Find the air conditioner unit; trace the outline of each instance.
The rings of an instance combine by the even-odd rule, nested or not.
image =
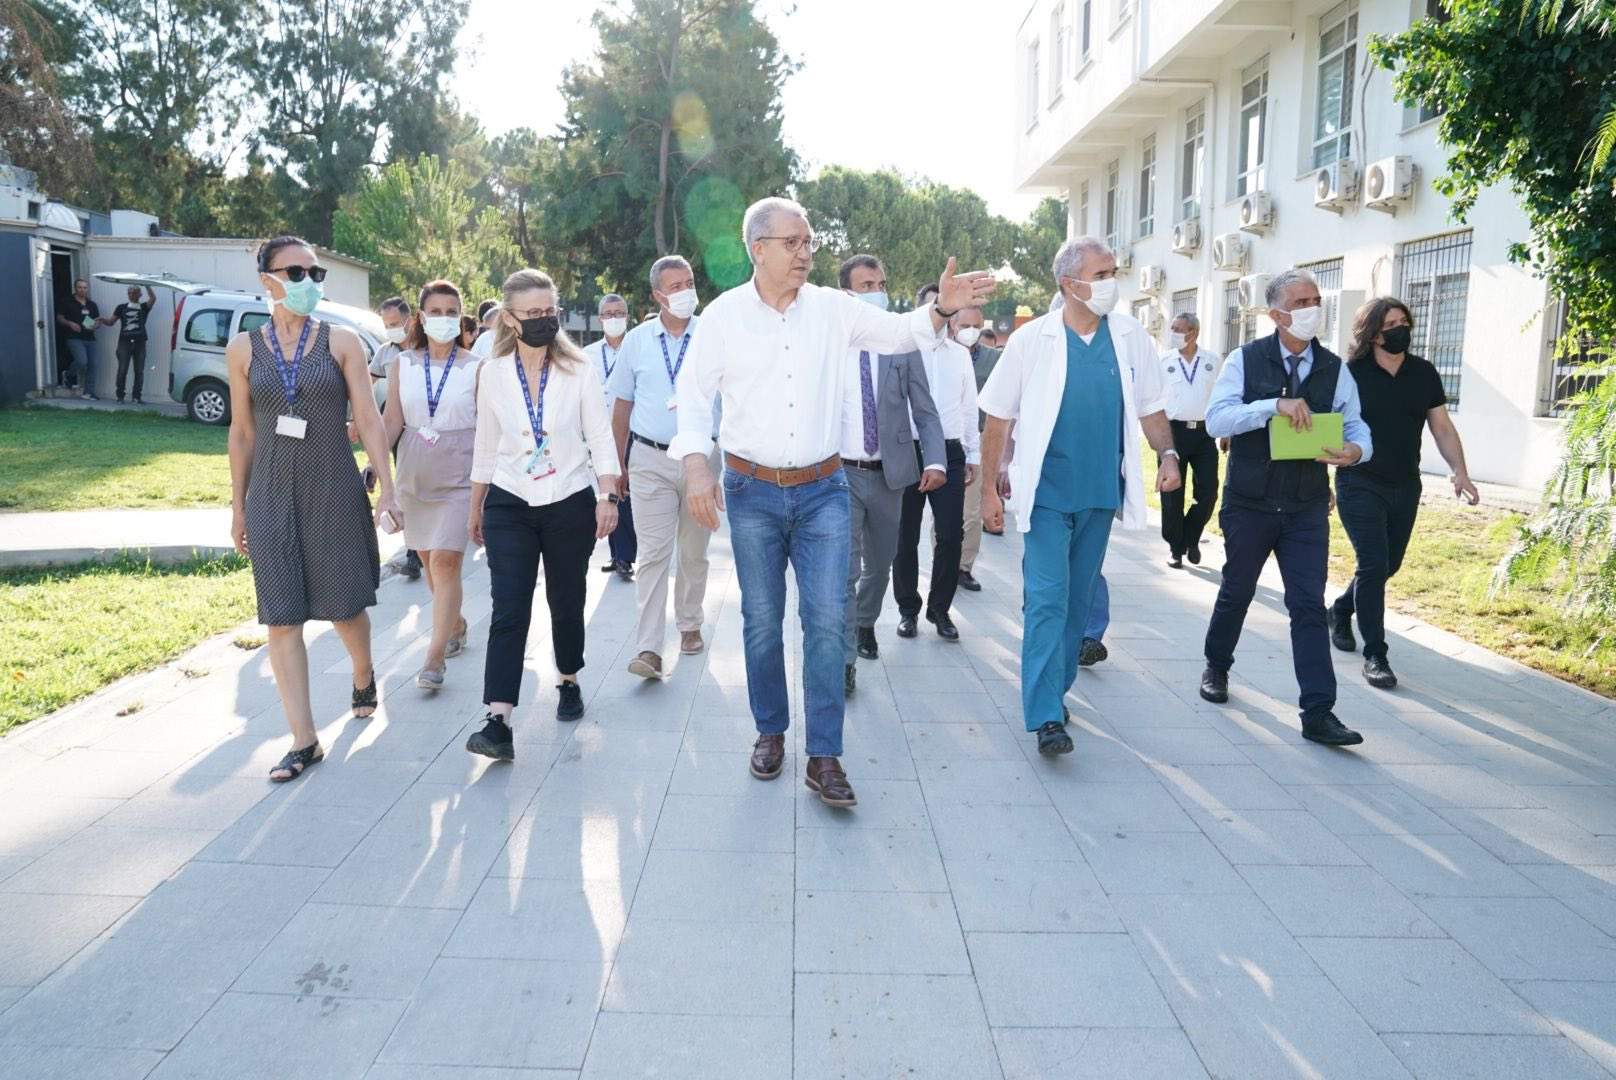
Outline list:
[[[1408,155],[1396,155],[1373,162],[1365,172],[1363,187],[1364,206],[1395,214],[1398,206],[1407,204],[1413,200],[1418,170]]]
[[[1152,335],[1159,334],[1164,325],[1163,315],[1158,305],[1152,304],[1146,308],[1140,321],[1142,326]]]
[[[1138,288],[1141,293],[1156,295],[1165,287],[1166,279],[1165,271],[1158,265],[1146,265],[1141,268]]]
[[[1259,234],[1265,233],[1274,226],[1275,213],[1271,196],[1265,191],[1255,191],[1242,198],[1239,210],[1240,229],[1249,232]]]
[[[1202,234],[1200,222],[1195,219],[1187,219],[1175,225],[1172,235],[1172,249],[1175,253],[1188,256],[1200,248],[1202,240]]]
[[[1238,300],[1241,311],[1266,311],[1268,307],[1266,293],[1271,275],[1258,273],[1244,276],[1238,281]]]
[[[1314,203],[1316,207],[1338,213],[1356,200],[1359,187],[1359,172],[1357,164],[1349,159],[1341,159],[1318,170],[1315,177],[1315,192]]]
[[[1251,246],[1246,238],[1238,233],[1226,233],[1215,237],[1212,246],[1213,269],[1221,271],[1243,272],[1246,268]]]
[[[1131,269],[1133,264],[1133,253],[1130,245],[1120,242],[1114,249],[1117,271],[1126,271]]]
[[[1317,334],[1317,339],[1343,358],[1350,352],[1354,320],[1358,310],[1366,300],[1366,293],[1361,290],[1323,290],[1321,294],[1321,305],[1325,312],[1323,324]]]

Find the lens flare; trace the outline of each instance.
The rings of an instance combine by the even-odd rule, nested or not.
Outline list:
[[[739,233],[746,205],[744,196],[733,182],[722,176],[707,176],[696,182],[685,196],[683,207],[683,225],[687,234],[695,238],[707,275],[717,285],[726,288],[739,284],[749,276],[750,264]]]
[[[708,110],[702,100],[694,92],[684,91],[675,98],[672,109],[673,128],[681,154],[691,159],[699,159],[712,151],[714,143]]]

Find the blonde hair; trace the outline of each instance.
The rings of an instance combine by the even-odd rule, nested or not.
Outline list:
[[[544,290],[556,293],[555,283],[546,273],[533,268],[525,268],[512,273],[502,285],[504,311],[511,311],[513,298],[527,291]],[[559,328],[554,342],[548,347],[546,362],[555,361],[558,368],[569,371],[588,362],[579,347]],[[496,358],[514,354],[519,337],[518,332],[502,318],[497,324],[491,355]]]

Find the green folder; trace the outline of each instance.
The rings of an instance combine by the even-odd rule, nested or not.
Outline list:
[[[1289,417],[1277,414],[1269,420],[1270,457],[1274,460],[1312,460],[1323,454],[1326,449],[1333,450],[1341,448],[1344,444],[1343,413],[1313,413],[1311,430],[1295,430]]]

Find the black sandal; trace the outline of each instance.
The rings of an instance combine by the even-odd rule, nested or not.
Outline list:
[[[290,750],[270,772],[271,782],[283,783],[299,778],[310,765],[323,761],[324,753],[319,743],[315,742],[306,748]],[[288,775],[275,775],[283,772]]]
[[[352,694],[352,707],[354,714],[357,718],[368,718],[373,715],[377,707],[378,702],[376,682],[373,674],[370,684],[364,688],[354,687]],[[363,708],[370,711],[363,713],[358,712]]]

